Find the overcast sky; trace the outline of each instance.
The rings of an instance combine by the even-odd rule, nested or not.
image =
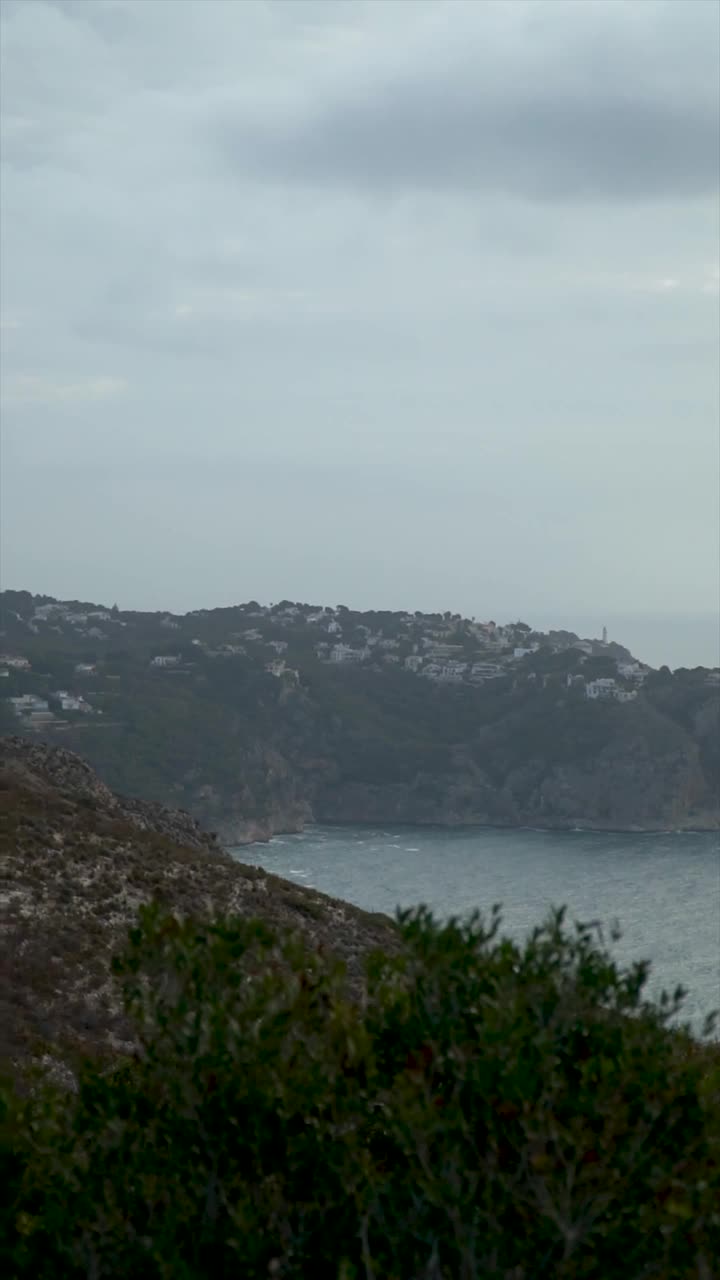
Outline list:
[[[710,615],[717,609],[719,514],[720,7],[715,0],[469,0],[2,0],[1,299],[3,585],[136,607],[188,609],[248,599],[299,599],[370,607],[451,608],[479,616],[571,619],[576,615]]]

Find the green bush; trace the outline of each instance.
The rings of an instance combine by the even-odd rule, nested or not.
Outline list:
[[[652,1005],[644,999],[645,966],[619,970],[591,926],[568,929],[559,911],[521,947],[499,935],[499,917],[441,926],[423,909],[399,917],[399,951],[370,959],[364,1001],[349,999],[344,970],[329,957],[257,924],[232,919],[208,924],[181,921],[147,909],[117,970],[138,1036],[138,1053],[109,1073],[85,1064],[76,1096],[43,1086],[21,1096],[5,1091],[0,1118],[0,1178],[6,1191],[0,1218],[0,1272],[7,1277],[98,1277],[330,1280],[543,1280],[547,1277],[710,1280],[720,1249],[720,1139],[718,1054],[668,1026],[680,996]]]

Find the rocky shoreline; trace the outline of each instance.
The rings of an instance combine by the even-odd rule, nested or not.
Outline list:
[[[582,818],[547,820],[490,821],[472,818],[450,821],[427,819],[401,822],[388,818],[379,819],[374,823],[362,819],[328,820],[311,818],[286,821],[281,818],[241,821],[232,819],[220,823],[216,835],[224,848],[239,848],[268,843],[276,836],[301,834],[309,827],[317,826],[342,828],[379,826],[408,829],[435,829],[439,831],[464,830],[527,830],[566,833],[579,832],[615,834],[658,834],[707,833],[720,831],[720,816],[709,812],[705,818],[699,816],[692,824],[680,823],[671,826],[661,822],[642,825],[632,824],[621,826],[614,823]]]

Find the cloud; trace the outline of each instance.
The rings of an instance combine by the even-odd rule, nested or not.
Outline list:
[[[14,374],[3,382],[3,399],[7,405],[19,404],[52,405],[113,399],[127,390],[127,382],[121,378],[102,376],[87,376],[71,382],[65,381],[56,381],[43,375]]]
[[[694,5],[692,23],[680,24],[672,5],[644,2],[629,18],[627,5],[507,4],[500,7],[488,1],[472,6],[452,5],[448,19],[422,28],[410,57],[405,42],[392,47],[373,69],[370,48],[354,50],[354,75],[332,77],[312,93],[299,94],[287,111],[265,120],[228,108],[223,139],[235,173],[306,183],[331,183],[390,190],[408,188],[498,192],[541,201],[631,200],[699,196],[717,191],[720,168],[720,90],[717,73],[720,10],[712,4]],[[694,55],[692,75],[682,73],[681,62],[688,52]]]

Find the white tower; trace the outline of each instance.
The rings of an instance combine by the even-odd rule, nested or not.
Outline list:
[[[606,645],[607,643],[607,628],[608,627],[604,626],[602,632],[602,643]]]

